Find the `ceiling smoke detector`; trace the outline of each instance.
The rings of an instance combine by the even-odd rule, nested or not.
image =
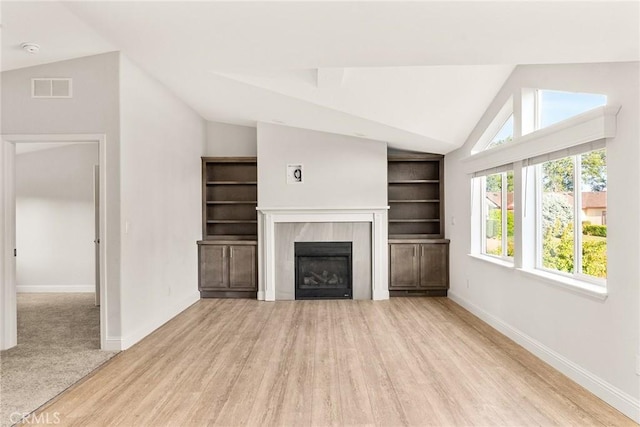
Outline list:
[[[30,42],[26,42],[21,44],[21,48],[26,52],[30,54],[35,54],[39,52],[40,48],[38,44]]]

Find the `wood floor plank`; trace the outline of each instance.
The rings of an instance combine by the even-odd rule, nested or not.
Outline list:
[[[519,425],[638,425],[447,298],[398,298],[387,301],[285,301],[272,303],[249,300],[203,299],[130,349],[123,352],[35,413],[58,413],[63,426],[282,426]]]
[[[374,323],[375,311],[371,302],[358,301],[355,305],[355,309],[346,311],[352,323],[358,326],[354,329],[357,348],[363,349],[358,353],[360,364],[367,382],[367,390],[370,398],[374,421],[378,425],[408,425],[408,421],[402,408],[402,404],[395,390],[389,373],[384,364],[384,358],[376,346],[376,341],[372,334],[377,328],[370,326]]]
[[[312,425],[322,426],[337,425],[342,425],[342,412],[337,361],[337,351],[334,334],[335,322],[332,309],[337,301],[305,301],[304,303],[312,306],[318,320],[315,325],[314,370],[311,401]]]
[[[359,326],[352,322],[348,315],[348,311],[353,309],[352,304],[335,304],[335,345],[338,350],[338,355],[336,361],[338,368],[338,386],[339,386],[342,411],[342,420],[344,425],[355,426],[364,426],[375,425],[370,397],[367,390],[367,383],[359,359],[360,348],[355,343],[354,330]]]

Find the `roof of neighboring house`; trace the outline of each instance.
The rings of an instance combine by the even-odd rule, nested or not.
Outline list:
[[[607,205],[606,200],[606,191],[600,192],[582,192],[582,209],[592,209],[601,208],[605,209]],[[486,197],[495,208],[500,208],[502,203],[500,192],[487,192]],[[514,210],[514,192],[507,192],[507,210]],[[570,193],[557,193],[564,195],[567,199],[567,203],[573,204],[573,195]]]
[[[498,208],[501,207],[502,202],[501,197],[501,192],[487,192],[486,197],[490,202]],[[507,192],[507,210],[514,210],[514,192]]]
[[[582,192],[582,209],[606,208],[607,204],[607,194],[605,190],[601,192]]]

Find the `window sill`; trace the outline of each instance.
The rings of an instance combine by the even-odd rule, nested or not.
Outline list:
[[[468,254],[469,257],[482,261],[486,262],[503,267],[514,269],[514,263],[505,260],[500,258],[485,255],[481,254]]]
[[[539,270],[526,269],[518,268],[518,271],[526,275],[530,276],[552,285],[561,287],[573,293],[586,296],[603,301],[607,299],[608,293],[604,287],[587,282]]]

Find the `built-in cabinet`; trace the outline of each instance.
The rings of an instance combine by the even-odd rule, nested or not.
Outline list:
[[[391,296],[429,295],[438,296],[446,296],[449,285],[449,241],[444,238],[444,167],[443,156],[427,154],[389,154],[388,159],[389,243],[389,290]]]
[[[203,240],[198,242],[199,262],[199,289],[202,297],[239,297],[256,298],[257,294],[257,173],[257,165],[256,158],[222,157],[202,157]]]
[[[389,290],[397,293],[391,295],[424,295],[445,296],[448,288],[449,276],[449,261],[448,257],[449,247],[449,242],[443,239],[426,242],[406,243],[390,243],[390,273]]]
[[[256,244],[252,243],[224,242],[205,241],[199,244],[199,287],[202,297],[246,297],[248,293],[256,293],[257,277]]]

